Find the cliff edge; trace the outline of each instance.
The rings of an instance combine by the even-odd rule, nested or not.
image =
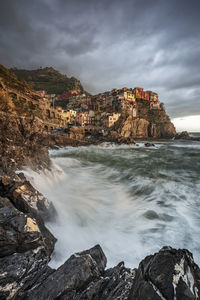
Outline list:
[[[150,109],[150,105],[148,101],[143,100],[139,99],[141,100],[137,100],[137,117],[133,117],[132,115],[126,113],[121,115],[119,119],[115,124],[113,128],[118,134],[125,138],[173,138],[176,134],[176,130],[168,115],[167,115],[163,105],[158,109]]]
[[[23,79],[24,80],[35,90],[44,90],[48,92],[48,94],[61,94],[67,91],[75,90],[79,92],[79,93],[83,93],[84,89],[80,81],[74,77],[69,77],[60,73],[60,72],[56,70],[52,67],[44,67],[46,68],[41,68],[33,70],[29,70],[13,68],[11,70],[19,79]]]

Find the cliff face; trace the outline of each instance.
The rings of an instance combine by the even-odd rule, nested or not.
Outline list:
[[[56,110],[50,107],[49,101],[42,98],[35,92],[23,81],[18,79],[15,75],[0,64],[0,168],[6,172],[10,167],[15,169],[28,164],[47,168],[50,164],[47,147],[45,146],[66,145],[72,144],[77,145],[84,137],[84,129],[71,130],[68,134],[51,134],[52,129],[55,129],[61,127],[65,124],[64,117]]]
[[[151,110],[150,107],[149,102],[144,100],[137,100],[137,118],[133,118],[133,117],[129,115],[123,114],[120,118],[116,123],[113,129],[121,136],[127,138],[131,137],[132,138],[171,138],[176,135],[176,131],[174,126],[170,119],[163,108],[159,110]]]
[[[84,90],[79,80],[78,80],[74,77],[69,78],[65,75],[62,74],[51,67],[45,67],[47,68],[42,68],[34,70],[17,69],[15,68],[11,69],[15,74],[19,78],[24,80],[35,90],[43,90],[47,91],[48,94],[61,94],[67,91],[75,90],[81,93],[84,91]]]
[[[50,163],[48,154],[48,150],[42,146],[42,141],[45,135],[46,135],[43,123],[40,119],[36,118],[26,118],[17,116],[2,112],[0,112],[0,167],[6,171],[9,167],[16,168],[25,165],[30,164],[43,167],[48,167]]]

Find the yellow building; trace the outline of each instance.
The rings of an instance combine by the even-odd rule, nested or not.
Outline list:
[[[74,121],[76,117],[76,115],[77,112],[76,111],[71,109],[70,111],[71,117]]]
[[[113,113],[113,114],[109,116],[108,121],[108,127],[110,127],[114,125],[114,124],[119,118],[121,114],[119,113]]]
[[[70,124],[72,124],[72,120],[70,111],[68,111],[64,114],[66,114],[67,122]]]
[[[122,91],[122,93],[121,93],[125,100],[127,100],[131,102],[135,102],[136,100],[135,94],[134,93],[131,89],[125,88],[123,88]]]
[[[124,98],[131,102],[135,102],[136,100],[134,93],[133,94],[132,90],[130,90],[126,92],[127,94],[127,98]]]

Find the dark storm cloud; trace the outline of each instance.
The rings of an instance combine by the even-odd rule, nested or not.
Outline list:
[[[200,114],[200,74],[199,70],[200,62],[200,20],[199,16],[200,6],[200,0],[167,0],[100,0],[36,0],[32,1],[22,0],[15,1],[9,0],[1,0],[0,21],[0,61],[8,67],[14,66],[28,68],[37,68],[41,66],[52,66],[70,76],[75,76],[81,79],[86,89],[95,93],[116,87],[129,86],[127,87],[141,86],[147,89],[153,89],[159,93],[161,101],[165,102],[168,113],[173,117],[196,114]]]

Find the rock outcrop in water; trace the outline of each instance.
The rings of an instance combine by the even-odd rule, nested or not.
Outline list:
[[[183,140],[196,141],[200,141],[200,137],[198,137],[190,136],[188,132],[186,131],[182,131],[184,132],[178,133],[176,134],[175,139],[179,140]]]

